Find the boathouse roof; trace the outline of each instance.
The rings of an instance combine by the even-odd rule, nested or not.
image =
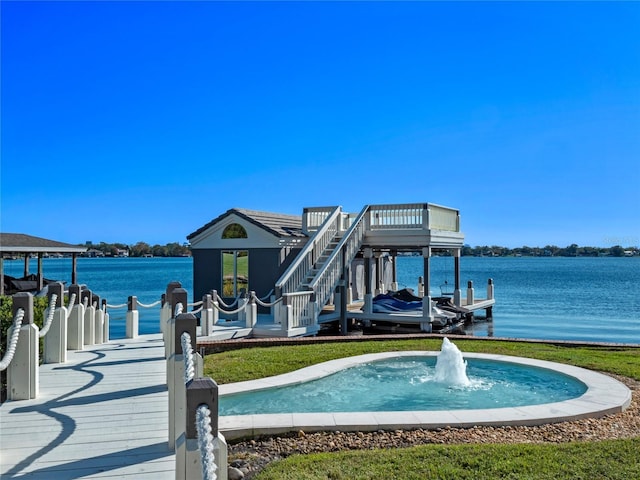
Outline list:
[[[88,248],[61,242],[19,233],[0,233],[0,253],[5,253],[9,254],[18,253],[80,253],[85,252]]]
[[[187,236],[188,241],[232,215],[236,215],[278,237],[298,237],[305,238],[306,236],[302,230],[302,217],[300,216],[275,213],[237,208],[233,208],[222,214]]]

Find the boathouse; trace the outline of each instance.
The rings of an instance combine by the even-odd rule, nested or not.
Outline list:
[[[448,250],[454,257],[454,287],[452,301],[455,305],[473,309],[474,298],[462,299],[460,284],[460,256],[464,241],[458,209],[426,203],[367,206],[357,213],[344,212],[341,207],[305,207],[301,216],[287,215],[234,208],[229,210],[189,235],[194,263],[194,301],[213,291],[224,301],[240,297],[271,300],[271,308],[262,307],[263,323],[271,324],[271,332],[287,336],[312,335],[318,332],[322,323],[339,321],[342,331],[346,332],[349,319],[366,323],[387,321],[417,325],[424,331],[431,331],[434,322],[430,278],[430,264],[433,251]],[[420,296],[423,308],[405,315],[374,312],[373,299],[376,294],[396,289],[395,258],[399,253],[418,252],[424,259],[424,287]],[[254,335],[258,335],[259,326],[251,325]]]
[[[77,283],[77,255],[85,252],[88,248],[20,233],[0,233],[0,295],[11,294],[22,291],[36,292],[42,290],[45,284],[55,280],[47,280],[44,276],[42,260],[45,255],[55,254],[57,255],[72,256],[72,263],[71,280],[73,284]],[[4,260],[17,261],[19,257],[24,257],[24,275],[18,279],[4,274]],[[37,274],[29,273],[29,261],[32,255],[37,257]]]

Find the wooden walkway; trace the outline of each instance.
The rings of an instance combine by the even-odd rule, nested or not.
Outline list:
[[[0,406],[0,479],[20,478],[60,480],[86,478],[175,479],[175,454],[168,449],[168,404],[165,374],[164,348],[160,334],[142,336],[136,339],[113,340],[105,344],[86,347],[84,351],[69,351],[67,363],[42,365],[40,369],[40,390],[37,400],[8,401]]]

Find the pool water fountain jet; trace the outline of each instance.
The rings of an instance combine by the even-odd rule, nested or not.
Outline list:
[[[462,387],[469,386],[471,383],[466,373],[467,364],[463,357],[462,353],[454,343],[450,342],[446,336],[443,340],[440,353],[437,355],[434,378],[434,381],[451,386]]]

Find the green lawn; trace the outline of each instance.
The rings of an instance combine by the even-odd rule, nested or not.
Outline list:
[[[640,478],[640,437],[629,440],[620,440],[596,442],[574,442],[563,444],[425,445],[402,449],[351,451],[292,456],[272,464],[257,476],[256,480],[290,480],[441,479],[620,479],[628,480]],[[280,374],[332,359],[375,352],[417,350],[440,350],[441,339],[418,339],[327,343],[237,350],[206,356],[205,361],[205,374],[222,384]],[[457,339],[453,342],[464,352],[494,353],[528,357],[564,363],[621,375],[640,380],[640,348],[590,347],[568,347],[536,343]]]
[[[284,373],[325,361],[362,354],[392,351],[421,350],[439,351],[442,341],[433,339],[366,341],[360,342],[339,342],[236,350],[207,356],[205,360],[205,375],[211,377],[219,384],[255,379]],[[571,347],[557,346],[540,343],[514,342],[457,339],[453,342],[464,352],[475,352],[513,355],[566,363],[590,369],[618,374],[640,380],[640,348]]]

